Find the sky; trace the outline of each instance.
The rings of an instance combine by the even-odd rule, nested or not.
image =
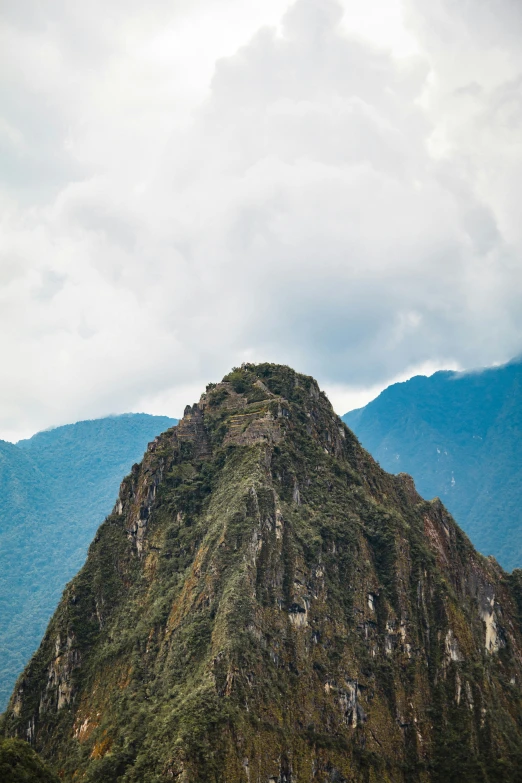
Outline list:
[[[205,386],[244,361],[279,361],[316,377],[340,414],[371,400],[388,383],[442,368],[460,369],[501,363],[522,352],[522,47],[522,4],[517,0],[216,0],[91,0],[6,0],[0,22],[0,436],[13,441],[50,426],[131,410],[181,416],[184,406],[198,399]]]

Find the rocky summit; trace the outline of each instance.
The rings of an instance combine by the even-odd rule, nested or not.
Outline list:
[[[61,781],[108,783],[302,783],[511,782],[522,780],[522,572],[507,575],[493,559],[479,555],[439,501],[423,501],[409,476],[385,474],[341,421],[313,379],[278,365],[244,365],[208,388],[197,404],[187,407],[182,421],[151,442],[141,464],[123,481],[114,510],[98,530],[83,568],[67,587],[37,653],[19,679],[4,717],[5,735],[28,740]]]

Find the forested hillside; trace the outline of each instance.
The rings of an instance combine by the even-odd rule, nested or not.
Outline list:
[[[430,377],[418,376],[406,382],[392,385],[365,407],[345,415],[343,419],[384,469],[393,473],[406,472],[413,475],[419,493],[428,499],[438,495],[482,553],[494,555],[504,567],[509,569],[522,566],[522,361],[514,361],[506,365],[469,373],[439,372]]]

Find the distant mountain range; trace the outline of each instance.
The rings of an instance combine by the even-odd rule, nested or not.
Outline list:
[[[522,566],[522,360],[515,360],[505,365],[472,372],[438,372],[430,377],[418,376],[406,382],[392,385],[366,406],[346,414],[343,419],[383,468],[392,473],[405,472],[411,474],[421,495],[429,499],[438,495],[480,551],[486,555],[493,554],[506,569]]]
[[[0,496],[2,500],[2,513],[0,517],[0,696],[0,711],[4,708],[17,676],[38,644],[66,583],[82,565],[95,531],[113,506],[121,481],[133,464],[141,459],[148,443],[165,430],[175,425],[178,420],[167,417],[142,414],[127,414],[64,426],[37,434],[16,444],[0,441]]]

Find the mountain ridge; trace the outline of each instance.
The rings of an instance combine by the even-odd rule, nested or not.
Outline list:
[[[442,371],[429,377],[417,376],[408,381],[390,386],[368,405],[344,415],[343,419],[352,429],[385,470],[392,472],[406,471],[413,476],[422,495],[427,497],[440,496],[478,548],[486,554],[493,554],[508,570],[522,565],[522,405],[522,360],[515,359],[505,365],[466,372]]]

